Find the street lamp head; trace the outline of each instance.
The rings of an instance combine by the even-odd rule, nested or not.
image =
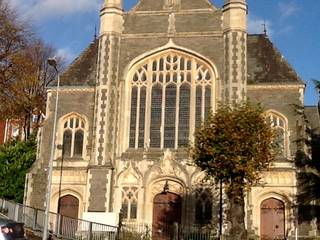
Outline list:
[[[50,66],[56,67],[57,65],[57,60],[54,58],[49,58],[48,57],[47,62]]]
[[[48,58],[47,61],[48,65],[52,66],[58,73],[57,64],[57,60],[54,58]]]

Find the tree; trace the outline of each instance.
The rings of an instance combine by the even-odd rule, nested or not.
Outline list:
[[[21,126],[24,130],[24,135],[26,139],[30,136],[31,122],[31,117],[35,110],[39,113],[45,111],[46,91],[46,87],[55,79],[56,71],[47,65],[47,58],[54,56],[54,49],[46,45],[40,40],[34,37],[32,33],[28,29],[24,23],[19,22],[16,14],[8,5],[4,0],[0,0],[0,119],[12,119],[19,120]]]
[[[313,82],[315,86],[315,88],[318,92],[319,96],[320,94],[320,81],[316,79],[312,79]],[[320,100],[318,100],[318,111],[320,115]]]
[[[266,170],[274,158],[273,138],[275,134],[271,127],[267,122],[265,118],[261,107],[250,103],[241,103],[232,107],[228,106],[220,106],[215,114],[211,114],[207,120],[196,130],[194,143],[190,150],[191,156],[194,160],[196,165],[206,172],[208,176],[213,177],[216,182],[222,182],[230,204],[228,214],[228,220],[231,224],[230,235],[234,239],[247,239],[247,234],[244,221],[245,211],[244,197],[246,193],[254,184],[258,182],[262,171]]]
[[[21,203],[22,203],[24,194],[25,176],[27,172],[32,165],[36,158],[36,142],[34,138],[30,138],[24,142],[14,141],[0,146],[0,197],[1,197]]]

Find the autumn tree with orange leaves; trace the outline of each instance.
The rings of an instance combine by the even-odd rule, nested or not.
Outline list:
[[[10,7],[6,1],[0,0],[0,119],[13,119],[18,120],[21,126],[24,131],[24,135],[26,139],[30,136],[31,122],[31,117],[34,112],[40,113],[45,111],[46,88],[55,78],[56,73],[52,68],[48,67],[46,60],[54,55],[54,50],[36,38],[34,36],[26,24],[18,20],[18,16]]]
[[[247,233],[244,220],[245,214],[245,205],[244,201],[245,195],[250,188],[259,181],[262,172],[266,170],[270,164],[274,159],[275,154],[273,140],[275,134],[264,117],[262,108],[258,105],[250,103],[244,103],[231,106],[220,106],[215,114],[211,114],[209,117],[195,133],[195,140],[190,150],[191,156],[194,160],[195,164],[218,182],[222,182],[229,204],[227,219],[231,224],[230,235],[230,239],[247,239]]]

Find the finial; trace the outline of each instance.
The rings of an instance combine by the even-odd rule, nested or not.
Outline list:
[[[263,32],[266,37],[267,35],[267,27],[265,19],[263,25],[262,23],[263,28]]]
[[[95,24],[94,36],[94,40],[98,39],[97,38],[97,26]]]

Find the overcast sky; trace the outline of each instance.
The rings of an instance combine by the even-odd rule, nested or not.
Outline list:
[[[307,84],[305,101],[306,105],[314,105],[317,101],[317,94],[312,85],[311,79],[320,79],[320,28],[319,24],[320,8],[320,0],[248,0],[249,10],[249,33],[262,33],[263,29],[262,24],[266,22],[268,30],[268,35],[283,55]],[[58,50],[58,54],[63,56],[70,62],[94,39],[95,26],[99,26],[99,10],[104,0],[8,0],[29,23],[34,26],[34,30],[38,33],[43,40],[53,46]],[[137,0],[123,0],[126,11],[136,4]],[[221,7],[224,0],[211,0],[216,6]]]

